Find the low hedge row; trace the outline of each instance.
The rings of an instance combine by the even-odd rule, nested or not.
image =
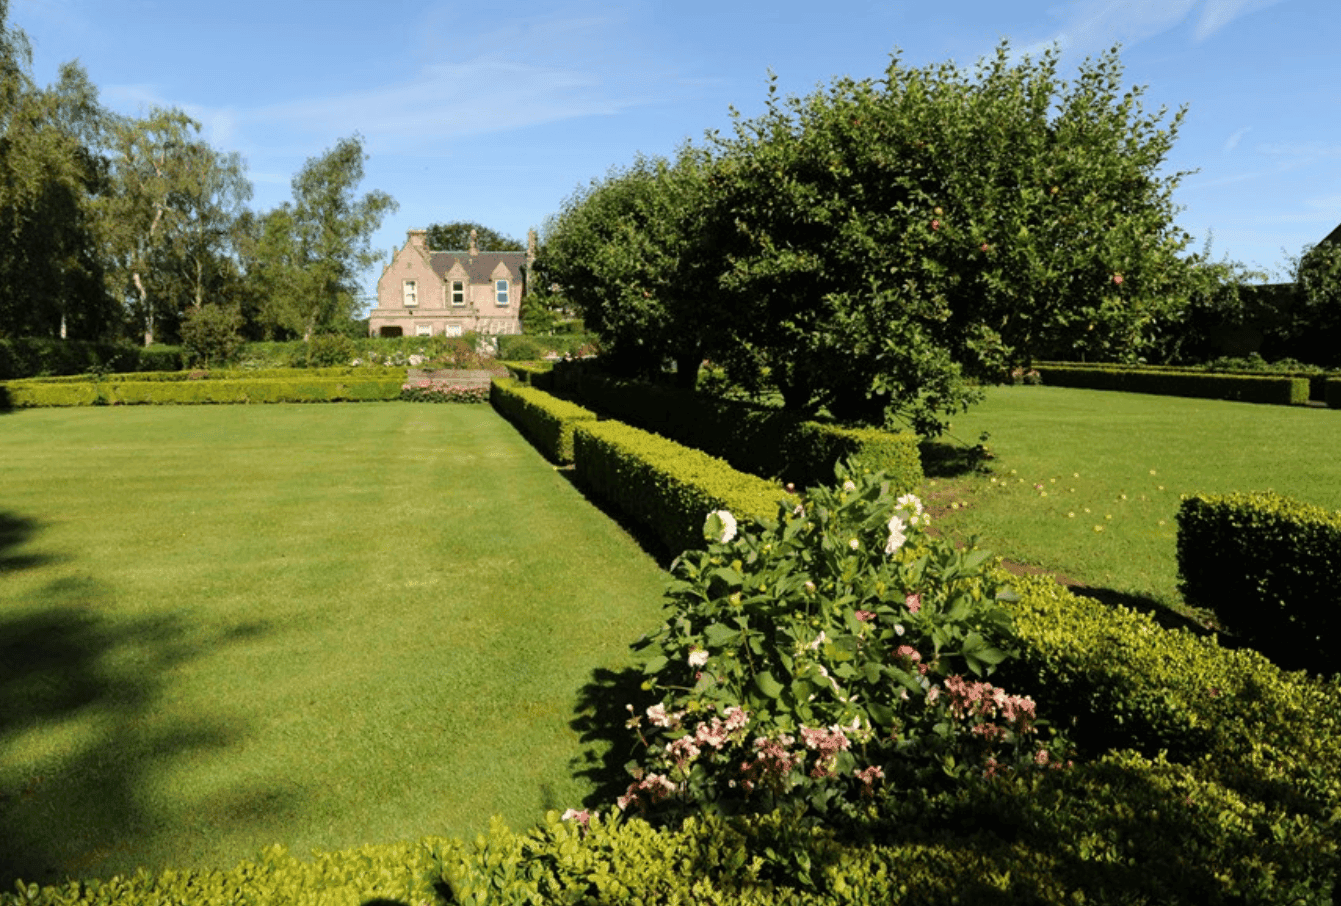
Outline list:
[[[790,412],[721,399],[664,386],[612,378],[584,362],[556,363],[552,373],[555,388],[601,413],[723,459],[741,471],[765,478],[776,478],[802,486],[833,481],[835,464],[848,459],[860,467],[886,471],[900,493],[916,490],[923,478],[917,436],[910,432],[893,433],[867,428],[849,428],[808,420]]]
[[[1330,904],[1336,847],[1316,826],[1269,812],[1184,766],[1120,751],[1084,765],[1025,778],[1000,776],[927,800],[912,794],[868,825],[838,833],[782,812],[752,817],[688,819],[679,829],[656,829],[641,820],[593,816],[585,827],[551,813],[545,825],[517,834],[497,823],[472,846],[447,847],[441,854],[441,877],[456,904],[607,903],[674,904],[887,904],[938,906],[948,903],[1028,904],[1035,906],[1074,904],[1226,904]]]
[[[1341,379],[1333,378],[1329,378],[1325,381],[1323,396],[1327,406],[1334,409],[1341,409]]]
[[[774,519],[780,501],[790,497],[775,483],[738,471],[725,462],[670,440],[615,421],[578,422],[573,434],[575,470],[580,481],[599,497],[654,534],[671,553],[702,546],[704,520],[711,511],[726,509],[739,519]]]
[[[408,372],[406,368],[361,367],[341,366],[337,367],[303,369],[281,368],[246,370],[234,369],[116,373],[100,375],[90,373],[52,377],[30,378],[10,383],[88,383],[169,382],[211,380],[244,380],[293,379],[310,380],[316,378],[350,377],[369,378],[397,378],[405,381]]]
[[[1235,637],[1288,668],[1335,672],[1341,669],[1335,646],[1341,638],[1341,514],[1268,492],[1184,496],[1178,513],[1177,558],[1182,596],[1191,604],[1212,610]]]
[[[1041,364],[1035,367],[1045,385],[1179,396],[1284,405],[1305,405],[1309,399],[1309,380],[1304,378],[1128,368],[1120,366],[1050,365]]]
[[[296,858],[280,845],[267,848],[257,860],[243,862],[228,870],[169,870],[155,875],[141,871],[130,877],[118,876],[103,881],[78,881],[44,887],[20,884],[17,891],[0,892],[0,906],[208,906],[235,906],[241,904],[300,904],[307,906],[364,906],[376,903],[416,904],[438,902],[433,885],[441,851],[450,847],[449,841],[431,838],[415,843],[367,846],[336,852],[317,852],[309,859]]]
[[[318,378],[281,380],[222,380],[171,382],[153,381],[131,381],[100,383],[61,383],[31,382],[13,383],[0,387],[0,405],[9,408],[104,405],[311,402],[396,400],[400,397],[403,381],[399,378],[377,378],[360,380],[351,378]]]
[[[572,463],[574,458],[573,432],[577,424],[597,419],[595,414],[575,404],[562,400],[510,378],[494,378],[490,390],[490,402],[497,411],[521,430],[550,461],[562,464]]]

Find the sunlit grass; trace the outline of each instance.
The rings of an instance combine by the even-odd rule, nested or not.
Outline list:
[[[487,406],[376,404],[33,410],[0,416],[0,830],[0,884],[155,867],[228,866],[277,841],[299,853],[433,835],[473,837],[495,813],[525,827],[549,809],[577,805],[592,788],[570,765],[583,749],[573,723],[580,691],[597,669],[626,667],[629,644],[658,621],[664,573]]]
[[[1152,599],[1177,608],[1176,513],[1183,493],[1270,490],[1329,508],[1341,508],[1341,459],[1333,455],[1341,441],[1341,412],[1311,408],[1284,407],[1048,387],[1003,387],[990,390],[986,402],[954,420],[953,435],[972,443],[985,431],[992,454],[988,473],[928,480],[926,493],[950,506],[941,527],[957,535],[978,534],[986,546],[1014,560],[1053,570],[1092,586]]]

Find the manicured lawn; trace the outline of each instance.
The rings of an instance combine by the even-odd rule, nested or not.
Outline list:
[[[0,415],[0,889],[18,875],[36,882],[163,867],[229,866],[275,842],[300,853],[433,835],[474,836],[497,813],[519,828],[549,809],[576,805],[591,788],[571,767],[584,746],[572,724],[580,692],[598,668],[621,669],[629,663],[627,645],[658,622],[664,573],[487,406],[355,404],[32,410]]]
[[[977,533],[988,548],[1013,559],[1057,571],[1087,584],[1179,608],[1175,539],[1179,495],[1200,492],[1273,490],[1327,508],[1341,508],[1341,411],[1323,410],[1048,387],[1001,387],[990,390],[986,402],[954,420],[953,435],[971,444],[986,430],[994,457],[989,475],[935,479],[926,486],[928,495],[963,504],[940,521],[954,535]]]

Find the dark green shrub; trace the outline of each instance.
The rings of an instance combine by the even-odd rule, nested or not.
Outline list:
[[[494,379],[490,389],[490,401],[497,411],[520,429],[549,460],[558,463],[572,463],[574,458],[573,435],[576,424],[597,419],[595,414],[572,403],[557,398],[511,379]]]
[[[499,336],[499,358],[508,361],[525,362],[540,360],[548,349],[538,340],[529,336]]]
[[[869,428],[855,429],[806,420],[793,413],[637,381],[622,380],[605,375],[587,362],[562,362],[553,367],[553,385],[596,411],[720,458],[742,472],[804,486],[832,481],[836,464],[847,461],[858,467],[887,472],[899,493],[917,489],[923,477],[916,436],[910,432],[896,434]]]
[[[108,363],[110,371],[125,371],[129,370],[162,372],[163,371],[180,371],[185,365],[182,350],[178,347],[165,346],[137,347],[136,366],[133,370],[120,367],[119,360]]]
[[[1178,514],[1177,554],[1181,592],[1188,603],[1214,611],[1237,640],[1250,645],[1288,669],[1307,668],[1331,673],[1341,669],[1336,647],[1341,643],[1341,515],[1268,492],[1184,496]]]
[[[190,309],[183,319],[180,327],[183,353],[191,365],[207,367],[224,365],[232,361],[245,342],[241,334],[244,322],[240,311],[236,306],[220,305],[211,305]]]
[[[320,334],[310,338],[292,364],[298,367],[316,368],[321,367],[348,366],[357,355],[357,350],[354,341],[347,336],[336,334]]]

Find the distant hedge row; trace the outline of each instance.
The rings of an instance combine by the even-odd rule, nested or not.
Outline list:
[[[314,402],[394,400],[400,398],[403,382],[401,377],[365,378],[342,377],[336,378],[199,380],[195,381],[129,380],[102,382],[66,382],[24,381],[0,385],[0,408],[54,407],[72,406]]]
[[[1231,374],[1108,365],[1067,364],[1063,365],[1040,364],[1035,367],[1044,385],[1144,393],[1284,405],[1305,405],[1310,397],[1310,378],[1275,375]]]

